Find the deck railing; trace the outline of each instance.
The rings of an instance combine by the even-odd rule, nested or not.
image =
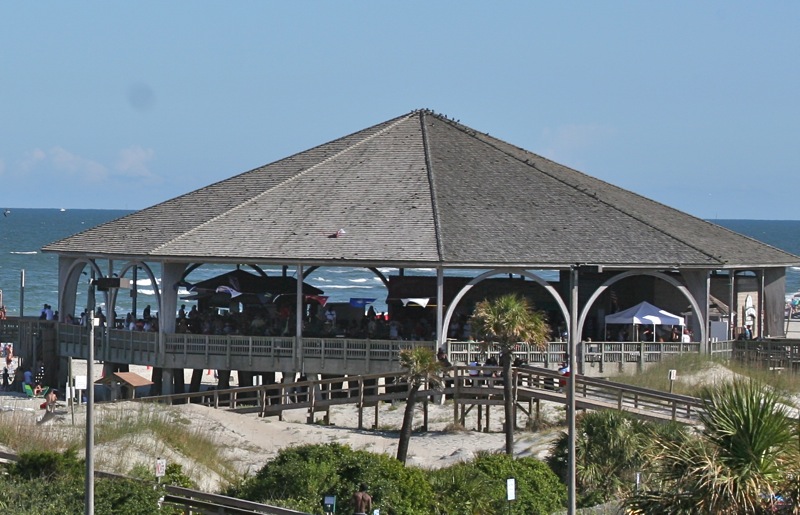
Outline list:
[[[95,332],[95,356],[102,361],[180,368],[211,368],[262,371],[267,370],[299,370],[303,367],[310,372],[351,374],[397,370],[400,349],[420,345],[435,350],[437,342],[338,338],[304,337],[298,349],[292,336],[263,336],[168,334],[97,328]],[[626,371],[642,370],[647,366],[676,355],[701,352],[701,343],[617,342],[590,342],[579,342],[577,355],[578,371],[587,375],[606,375]],[[59,355],[85,358],[88,354],[88,329],[82,326],[25,319],[4,321],[0,326],[3,342],[17,336],[24,351],[26,345],[35,346],[44,338],[54,338]],[[750,362],[769,360],[771,368],[794,368],[794,362],[800,362],[800,342],[777,340],[765,342],[714,342],[709,345],[711,354],[725,358],[735,357]],[[514,356],[532,365],[554,368],[565,359],[570,345],[566,342],[549,342],[544,348],[520,344],[515,347]],[[490,357],[499,358],[499,349],[476,342],[448,340],[445,345],[449,360],[455,365],[476,362],[483,364]]]

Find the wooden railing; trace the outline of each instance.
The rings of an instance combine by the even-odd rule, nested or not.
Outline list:
[[[396,372],[304,381],[140,398],[139,402],[199,403],[216,408],[224,408],[247,412],[257,412],[262,416],[278,416],[281,421],[285,411],[303,409],[308,411],[308,421],[313,422],[315,413],[324,412],[327,419],[331,406],[353,404],[359,408],[358,429],[364,429],[364,408],[375,407],[375,417],[372,427],[379,427],[377,407],[383,402],[408,399],[409,384],[403,372]],[[653,420],[671,420],[693,425],[703,408],[702,400],[692,397],[576,375],[576,406],[580,409],[610,409],[626,411],[638,418]],[[432,398],[449,398],[453,399],[454,423],[464,423],[465,414],[473,405],[502,406],[504,395],[501,367],[455,366],[445,369],[441,388],[422,388],[418,394],[419,400],[426,402]],[[554,371],[538,367],[519,366],[512,370],[513,395],[519,407],[531,415],[533,410],[524,408],[523,403],[547,401],[565,404],[569,401],[563,389],[566,379]]]
[[[212,368],[225,370],[280,371],[298,371],[304,368],[313,373],[358,374],[397,370],[399,351],[405,347],[420,346],[436,349],[436,341],[413,341],[304,337],[298,349],[294,336],[264,336],[165,334],[98,328],[95,332],[95,355],[97,360],[174,368]],[[586,375],[602,376],[624,372],[642,371],[649,365],[680,354],[701,352],[701,343],[605,342],[580,342],[577,354],[578,371]],[[11,319],[0,323],[3,338],[19,337],[22,351],[47,338],[55,338],[59,355],[85,358],[88,354],[88,328],[76,325],[60,324],[29,319],[17,320]],[[745,351],[742,343],[726,341],[709,343],[711,355],[729,358],[736,356],[753,362],[768,359],[776,362],[770,367],[795,369],[791,365],[800,354],[799,341],[787,351],[779,341],[775,342],[760,342],[762,351]],[[523,344],[516,345],[514,356],[532,365],[554,368],[565,359],[569,346],[568,342],[549,342],[544,349]],[[445,346],[452,364],[485,363],[489,357],[499,358],[499,349],[474,342],[448,340]]]

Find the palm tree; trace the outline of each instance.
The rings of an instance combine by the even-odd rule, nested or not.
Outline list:
[[[401,366],[405,371],[405,377],[409,385],[409,389],[397,451],[397,461],[406,462],[409,443],[412,435],[414,410],[417,400],[416,396],[421,387],[425,384],[437,385],[441,383],[439,373],[441,366],[433,350],[423,347],[415,347],[401,350],[399,354],[399,361]]]
[[[798,447],[796,421],[789,417],[788,409],[781,395],[772,388],[752,380],[736,380],[704,391],[704,411],[701,416],[702,429],[699,435],[674,442],[658,440],[651,460],[655,467],[654,477],[658,482],[652,490],[647,490],[629,499],[627,503],[632,513],[646,513],[661,512],[667,514],[700,513],[730,514],[745,513],[780,513],[779,496],[795,492],[798,473]]]
[[[490,344],[498,344],[501,350],[501,363],[503,370],[506,446],[505,450],[507,454],[513,454],[513,441],[515,425],[514,406],[511,371],[513,349],[519,342],[544,347],[549,339],[550,328],[543,313],[534,310],[526,298],[517,294],[507,294],[496,298],[479,302],[476,306],[470,321],[472,330],[478,339]]]

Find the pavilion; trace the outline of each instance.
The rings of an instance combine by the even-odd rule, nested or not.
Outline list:
[[[431,293],[438,347],[446,344],[446,328],[470,290],[489,278],[518,276],[548,298],[572,335],[584,336],[607,314],[645,300],[679,313],[690,304],[692,329],[702,349],[709,344],[708,310],[711,294],[729,302],[731,313],[738,313],[743,288],[757,301],[757,335],[783,336],[785,268],[800,265],[800,258],[569,168],[427,110],[417,110],[44,246],[43,250],[59,255],[59,317],[75,313],[81,274],[87,267],[93,277],[125,277],[143,270],[157,286],[158,313],[176,313],[179,301],[176,287],[197,264],[278,265],[303,278],[320,266],[357,267],[373,270],[393,268],[401,278],[408,268],[435,268]],[[332,369],[331,360],[320,362],[298,350],[303,346],[303,281],[297,281],[294,339],[283,343],[283,354],[237,362],[236,370],[318,372]],[[166,392],[172,368],[197,367],[200,362],[178,361],[169,339],[176,329],[173,316],[162,316],[153,352],[120,354],[118,362],[152,364],[164,372]],[[445,297],[446,271],[477,270],[474,276]],[[228,349],[227,361],[212,363],[207,352],[201,369],[234,366]],[[733,340],[739,325],[732,315],[727,334]],[[543,280],[540,271],[557,272],[559,281]],[[115,290],[107,291],[107,305],[114,306]]]

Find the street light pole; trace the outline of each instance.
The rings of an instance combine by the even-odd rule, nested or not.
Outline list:
[[[85,515],[94,515],[94,455],[93,451],[94,437],[94,422],[93,418],[94,398],[94,383],[93,379],[95,319],[93,310],[89,310],[88,316],[89,328],[89,341],[87,363],[87,396],[86,419],[86,449],[85,508]]]
[[[577,372],[576,363],[577,342],[579,341],[578,326],[578,284],[579,270],[578,266],[573,266],[570,272],[570,308],[569,312],[570,324],[568,337],[569,343],[569,367],[570,375],[567,382],[567,389],[568,449],[568,515],[574,515],[576,511],[576,419],[575,384]]]

